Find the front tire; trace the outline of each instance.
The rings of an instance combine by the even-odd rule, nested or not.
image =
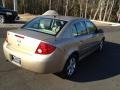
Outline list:
[[[5,21],[5,19],[3,15],[0,15],[0,24],[3,24]]]
[[[101,41],[99,45],[98,51],[101,51],[99,52],[103,51],[104,41],[105,40],[101,40]]]

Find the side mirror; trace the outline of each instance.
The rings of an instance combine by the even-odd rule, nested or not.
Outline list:
[[[97,31],[96,29],[96,33],[101,33],[105,32],[101,29],[98,29]]]

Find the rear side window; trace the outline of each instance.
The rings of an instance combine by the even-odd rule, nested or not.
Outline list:
[[[21,28],[24,28],[28,30],[32,30],[37,31],[43,33],[49,34],[52,35],[56,35],[64,26],[67,22],[67,21],[60,20],[58,19],[44,18],[37,18],[33,20],[28,23]]]
[[[79,22],[75,23],[75,26],[77,30],[78,36],[80,35],[84,35],[88,33],[87,32],[84,22]]]
[[[89,33],[95,33],[97,29],[95,25],[91,22],[86,21],[88,22],[86,22],[87,29]]]

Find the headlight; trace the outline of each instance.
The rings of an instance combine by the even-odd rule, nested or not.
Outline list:
[[[12,13],[10,12],[6,12],[6,15],[12,15]]]

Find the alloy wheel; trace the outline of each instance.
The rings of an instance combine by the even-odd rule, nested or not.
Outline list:
[[[70,76],[75,72],[76,66],[76,61],[75,57],[72,57],[69,61],[69,63],[67,69],[67,75]]]
[[[101,41],[99,46],[99,50],[102,51],[103,47],[103,41]]]
[[[3,24],[4,22],[4,16],[2,15],[0,15],[0,24]]]

